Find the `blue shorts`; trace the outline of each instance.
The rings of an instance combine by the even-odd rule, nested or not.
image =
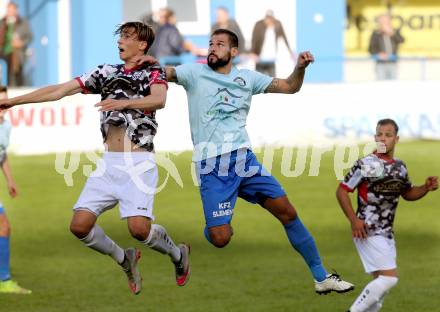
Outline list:
[[[231,223],[231,221],[237,197],[239,197],[249,202],[262,204],[268,198],[278,198],[286,195],[278,181],[266,170],[261,165],[252,151],[245,149],[240,149],[227,154],[220,155],[215,158],[204,160],[196,164],[200,183],[200,191],[205,217],[207,228]]]
[[[0,206],[0,214],[4,214],[5,212],[5,208],[4,210],[3,206]]]

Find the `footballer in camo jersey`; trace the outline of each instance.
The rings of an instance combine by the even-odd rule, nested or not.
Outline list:
[[[76,78],[83,89],[83,93],[101,94],[101,100],[110,99],[133,99],[142,98],[150,95],[150,89],[151,85],[159,83],[167,85],[166,75],[164,70],[158,65],[142,65],[126,71],[123,64],[113,65],[104,64],[98,66],[92,71]],[[109,125],[120,127],[126,127],[128,136],[132,142],[150,152],[154,151],[153,139],[157,131],[157,123],[155,117],[155,111],[145,111],[141,109],[126,109],[119,111],[107,111],[101,112],[101,131],[104,141],[106,140]]]
[[[368,227],[368,235],[383,235],[389,238],[393,238],[393,223],[399,198],[399,196],[407,191],[411,188],[412,184],[409,179],[407,169],[404,162],[396,158],[390,160],[381,158],[378,154],[374,153],[356,161],[354,165],[345,177],[341,185],[346,191],[353,192],[357,187],[358,191],[358,202],[357,217],[365,222]]]

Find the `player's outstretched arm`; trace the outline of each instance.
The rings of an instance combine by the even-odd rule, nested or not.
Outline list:
[[[82,90],[78,81],[74,80],[65,83],[54,85],[49,86],[41,88],[27,94],[7,99],[0,100],[0,110],[4,110],[14,106],[19,105],[31,103],[38,103],[42,102],[55,101],[60,99],[66,96],[75,94],[81,92]]]
[[[436,176],[431,176],[427,178],[426,179],[425,184],[418,186],[414,186],[409,189],[406,193],[402,194],[402,197],[406,200],[410,201],[414,201],[419,199],[425,196],[428,192],[437,190],[438,188],[438,177]]]
[[[107,99],[96,104],[95,103],[95,107],[98,107],[100,111],[123,110],[124,109],[141,109],[149,111],[153,111],[159,109],[164,108],[165,106],[167,91],[165,84],[153,84],[150,88],[150,95],[142,98],[121,100],[111,99]]]
[[[301,52],[298,56],[297,63],[294,70],[290,76],[286,79],[274,78],[269,86],[266,88],[265,93],[284,93],[291,94],[295,93],[299,91],[303,83],[306,68],[310,63],[314,62],[314,58],[312,54],[308,51],[306,52]]]
[[[344,213],[349,221],[351,225],[352,231],[352,236],[355,238],[363,239],[367,238],[367,232],[368,228],[364,221],[359,219],[356,215],[353,208],[347,191],[343,187],[339,186],[336,192],[336,196],[341,207]]]

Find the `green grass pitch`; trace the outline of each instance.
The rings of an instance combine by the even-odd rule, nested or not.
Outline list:
[[[183,189],[170,178],[164,190],[157,195],[154,210],[157,223],[164,225],[176,242],[185,241],[191,244],[192,275],[189,284],[181,288],[175,285],[173,267],[168,258],[144,247],[129,236],[126,223],[120,220],[117,208],[105,213],[98,221],[106,233],[123,247],[134,246],[142,249],[140,268],[143,275],[143,291],[137,296],[132,295],[127,287],[125,275],[112,260],[85,247],[68,231],[72,208],[86,179],[82,172],[82,166],[91,163],[83,156],[80,168],[73,176],[73,187],[66,186],[63,176],[54,171],[55,155],[21,157],[12,155],[10,159],[15,179],[19,189],[19,197],[12,201],[7,194],[3,179],[1,183],[0,195],[12,225],[12,276],[22,285],[33,290],[33,295],[0,295],[0,312],[103,311],[284,311],[346,311],[363,287],[371,279],[364,272],[352,242],[350,227],[336,201],[335,192],[338,183],[333,170],[333,152],[324,153],[318,177],[306,175],[311,164],[309,153],[305,173],[297,178],[284,178],[280,172],[281,150],[276,150],[272,173],[279,179],[317,243],[325,266],[336,270],[347,280],[356,284],[355,292],[320,296],[314,293],[312,278],[302,258],[290,247],[282,227],[271,215],[259,207],[238,200],[233,221],[234,235],[230,245],[223,249],[217,249],[208,244],[203,235],[204,221],[198,190],[193,184],[189,169],[191,156],[189,152],[170,156],[180,172]],[[400,201],[395,224],[400,282],[385,299],[384,311],[440,311],[438,296],[440,269],[440,190],[416,202]],[[407,163],[414,184],[422,184],[426,175],[440,175],[440,142],[423,141],[398,144],[396,155]],[[161,169],[161,183],[165,175]]]

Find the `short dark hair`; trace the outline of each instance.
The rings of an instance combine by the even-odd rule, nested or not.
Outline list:
[[[227,29],[225,29],[219,28],[212,32],[211,37],[215,35],[225,34],[228,35],[229,39],[230,46],[233,47],[238,48],[239,46],[238,37],[234,32]]]
[[[377,126],[377,127],[387,125],[392,125],[394,128],[397,135],[399,128],[397,124],[393,119],[386,118],[378,121]]]
[[[143,41],[147,42],[147,47],[144,51],[145,55],[153,43],[155,39],[155,34],[151,26],[148,25],[141,22],[127,22],[118,26],[114,33],[115,35],[119,35],[128,29],[132,28],[134,29],[134,33],[136,34],[139,41]]]
[[[1,85],[0,86],[0,93],[6,93],[8,89],[7,86]]]

